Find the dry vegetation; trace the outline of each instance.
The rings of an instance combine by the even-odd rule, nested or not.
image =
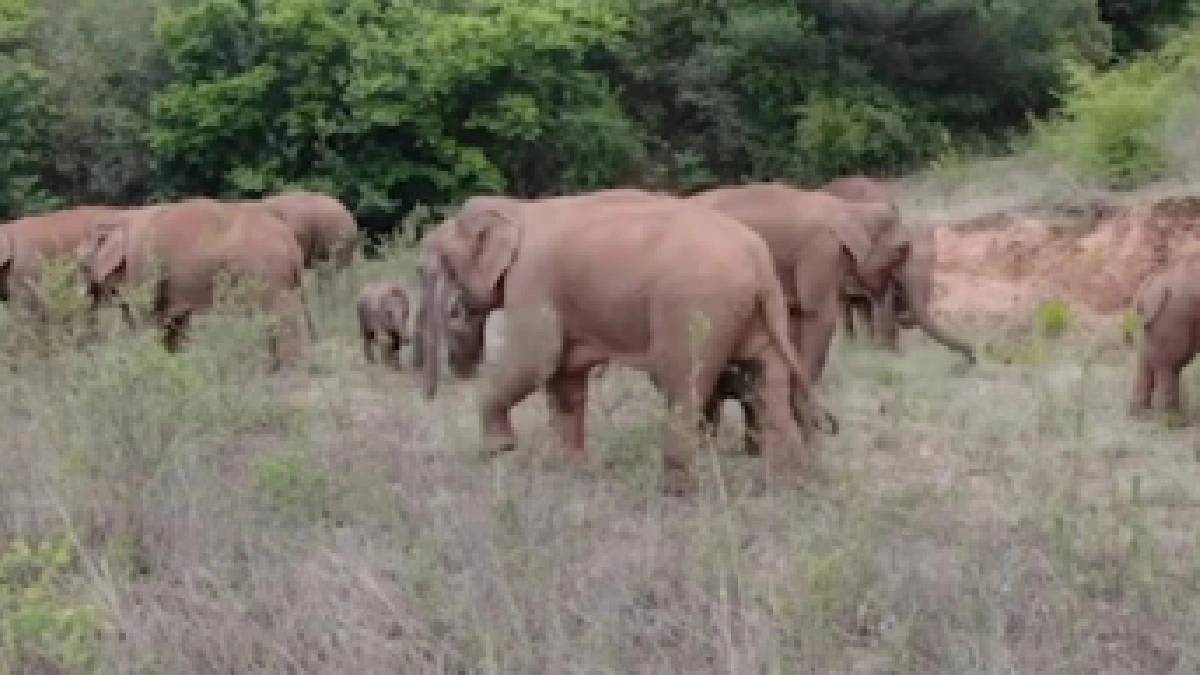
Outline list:
[[[820,473],[802,491],[755,494],[752,459],[736,452],[737,415],[699,463],[704,487],[694,500],[664,498],[657,492],[659,401],[641,376],[612,369],[595,384],[588,463],[572,466],[550,448],[537,396],[520,409],[521,450],[493,462],[478,459],[472,386],[459,382],[433,404],[419,397],[414,374],[367,368],[358,349],[350,302],[323,295],[317,308],[322,338],[300,370],[266,377],[259,320],[214,316],[200,326],[186,354],[167,356],[149,336],[120,331],[83,349],[57,349],[3,317],[5,376],[0,389],[0,672],[718,672],[1196,672],[1200,665],[1200,529],[1200,449],[1195,430],[1126,417],[1129,356],[1118,321],[1102,333],[1065,327],[1056,339],[1037,316],[976,339],[989,345],[978,368],[962,372],[951,355],[911,334],[902,359],[839,341],[826,385],[844,431],[823,442]],[[396,252],[355,269],[356,280],[410,273],[410,259]]]

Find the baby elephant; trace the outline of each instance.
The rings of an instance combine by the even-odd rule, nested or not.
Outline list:
[[[1135,299],[1135,309],[1143,329],[1143,339],[1139,351],[1132,406],[1135,412],[1153,407],[1180,413],[1180,373],[1200,349],[1200,255],[1192,255],[1181,259],[1147,279],[1138,290]]]
[[[368,362],[375,362],[373,347],[378,340],[386,336],[388,341],[384,361],[396,368],[400,367],[399,354],[400,348],[410,342],[407,328],[409,307],[407,294],[400,282],[388,281],[378,281],[370,283],[363,287],[358,300],[358,312],[365,356]]]

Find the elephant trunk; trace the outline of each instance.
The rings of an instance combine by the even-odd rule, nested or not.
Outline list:
[[[445,271],[439,267],[431,272],[428,283],[422,287],[423,323],[420,329],[424,332],[422,340],[424,375],[424,391],[426,399],[432,399],[436,394],[440,376],[440,358],[442,343],[446,330],[446,320],[445,311],[448,289],[448,282]]]
[[[926,334],[950,350],[960,353],[971,366],[977,362],[972,347],[964,341],[948,334],[934,322],[928,308],[920,305],[912,304],[911,311],[916,322]]]
[[[415,371],[424,371],[424,352],[427,309],[428,305],[425,296],[425,289],[429,282],[422,270],[418,274],[419,285],[417,299],[417,305],[413,323],[412,338],[412,366]]]

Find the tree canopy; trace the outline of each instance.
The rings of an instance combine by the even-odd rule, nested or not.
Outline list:
[[[127,203],[186,195],[253,196],[299,185],[327,191],[345,200],[373,229],[388,229],[416,203],[446,204],[476,192],[554,194],[623,183],[692,190],[724,181],[773,178],[812,184],[846,172],[899,173],[919,166],[949,149],[1001,144],[1062,104],[1081,67],[1102,71],[1121,58],[1162,45],[1169,27],[1188,20],[1195,3],[1182,0],[623,0],[0,0],[0,136],[8,147],[0,166],[0,208],[7,217],[69,202]]]

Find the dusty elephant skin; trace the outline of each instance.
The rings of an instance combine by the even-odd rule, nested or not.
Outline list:
[[[423,391],[427,399],[436,396],[440,375],[442,342],[445,342],[449,365],[455,376],[467,379],[475,374],[484,354],[486,321],[491,310],[468,307],[459,290],[441,282],[449,277],[444,262],[454,223],[450,220],[441,223],[423,238],[417,268],[417,275],[420,292],[413,333],[413,367],[422,370],[424,377]],[[539,200],[510,200],[520,204],[571,204],[586,199],[589,203],[612,204],[642,203],[662,199],[674,199],[671,195],[629,188],[613,188],[575,196],[550,198]]]
[[[402,284],[396,281],[377,281],[365,285],[360,292],[357,307],[358,316],[365,357],[368,362],[376,362],[374,348],[379,341],[385,340],[383,358],[384,362],[398,369],[400,365],[400,349],[409,342],[408,322],[409,306],[408,296]]]
[[[445,238],[450,232],[447,220],[427,234],[422,241],[416,271],[419,294],[412,335],[412,366],[423,373],[423,393],[428,400],[436,395],[440,378],[442,343],[446,344],[449,364],[454,375],[464,378],[472,377],[483,357],[487,311],[467,311],[459,294],[446,283],[448,273],[444,266]]]
[[[868,232],[883,231],[894,225],[895,213],[887,207],[852,203],[821,192],[804,190],[773,182],[713,189],[690,197],[688,202],[712,208],[739,221],[761,236],[772,254],[773,265],[788,304],[790,337],[810,381],[817,382],[822,374],[837,321],[841,291],[846,282],[863,291],[869,300],[878,301],[887,288],[887,280],[901,260],[900,256],[869,258],[871,243]],[[752,411],[744,400],[744,392],[753,374],[730,370],[721,376],[715,396],[706,404],[706,417],[710,430],[716,429],[722,399],[741,399],[748,428],[755,423]],[[747,448],[753,453],[755,448],[748,438]]]
[[[1135,413],[1153,408],[1177,413],[1181,412],[1180,373],[1200,349],[1200,254],[1194,254],[1180,259],[1168,267],[1146,279],[1135,295],[1134,308],[1143,328],[1143,337],[1138,352],[1131,407]]]
[[[85,243],[103,224],[114,222],[121,217],[123,210],[119,208],[98,206],[84,206],[67,210],[23,218],[0,226],[0,294],[4,300],[14,300],[29,309],[37,310],[41,306],[35,288],[43,262],[56,257],[73,257],[78,247]]]
[[[534,203],[501,198],[472,198],[446,226],[441,264],[451,279],[436,281],[439,286],[453,282],[471,311],[506,310],[505,352],[482,394],[481,411],[485,444],[494,453],[513,449],[516,440],[510,417],[511,409],[539,387],[547,391],[552,421],[564,445],[575,457],[584,453],[588,374],[593,367],[611,362],[643,370],[665,394],[674,418],[663,446],[664,490],[672,494],[692,491],[696,480],[691,470],[702,403],[709,397],[722,370],[730,363],[751,363],[758,373],[753,399],[768,478],[796,479],[810,463],[804,435],[794,419],[789,396],[795,386],[810,405],[818,407],[787,335],[786,304],[763,240],[738,222],[712,211],[667,198],[607,202],[586,197],[552,199]]]
[[[301,248],[304,268],[315,268],[319,263],[328,262],[337,270],[344,270],[352,264],[356,253],[358,240],[358,229],[353,215],[343,203],[331,196],[312,192],[288,192],[261,199],[260,203],[292,230]]]
[[[301,289],[302,255],[288,227],[263,207],[251,204],[227,204],[208,199],[194,199],[175,204],[155,206],[128,213],[118,225],[100,231],[80,248],[81,262],[91,292],[98,301],[118,297],[122,288],[147,283],[155,286],[154,318],[165,330],[165,345],[173,351],[179,348],[190,317],[207,310],[213,305],[218,278],[223,274],[255,283],[255,302],[279,321],[268,342],[274,368],[294,361],[298,357],[300,335],[296,323],[305,310]]]
[[[894,272],[889,282],[894,285],[882,295],[865,296],[851,281],[843,292],[844,324],[848,334],[853,335],[856,314],[865,318],[875,340],[893,351],[898,349],[898,331],[900,327],[919,327],[929,336],[947,348],[962,355],[970,365],[976,362],[973,348],[963,340],[950,334],[933,320],[931,308],[934,270],[936,265],[936,248],[932,230],[915,228],[901,223],[898,216],[889,226],[865,231],[872,245],[871,257],[893,260],[899,256],[900,264],[893,266]],[[871,204],[885,204],[896,210],[895,189],[890,182],[859,175],[837,179],[821,187],[822,191],[854,203]]]

